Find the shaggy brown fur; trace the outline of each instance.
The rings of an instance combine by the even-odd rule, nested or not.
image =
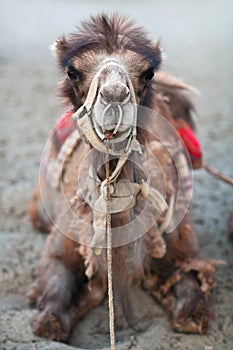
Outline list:
[[[91,247],[82,243],[91,233],[84,228],[83,222],[92,223],[92,210],[80,195],[76,195],[78,187],[77,176],[80,170],[80,165],[91,147],[80,140],[66,162],[63,172],[61,185],[68,201],[77,196],[72,209],[76,217],[66,213],[61,188],[52,190],[45,177],[42,184],[48,197],[47,207],[51,209],[50,221],[42,207],[38,187],[29,206],[29,213],[36,228],[50,231],[40,262],[37,278],[28,295],[30,301],[36,304],[40,312],[33,329],[37,335],[58,340],[67,340],[74,320],[83,317],[89,310],[103,302],[106,295],[107,285],[105,248],[100,256],[96,256]],[[68,76],[61,84],[60,89],[66,103],[71,104],[75,111],[83,104],[93,77],[106,57],[113,57],[120,61],[126,68],[134,87],[138,104],[149,107],[166,118],[175,126],[184,119],[193,127],[192,113],[193,107],[187,94],[187,87],[177,80],[163,73],[156,72],[160,65],[161,57],[159,44],[154,45],[147,37],[145,32],[126,19],[115,15],[111,17],[101,15],[83,23],[77,32],[59,39],[56,44],[56,53],[60,67]],[[197,239],[188,210],[181,223],[171,233],[160,237],[158,226],[164,217],[159,217],[145,235],[134,242],[113,249],[113,282],[118,285],[118,291],[123,299],[127,284],[134,284],[144,289],[158,300],[167,312],[172,327],[177,331],[191,333],[205,333],[211,313],[207,300],[214,284],[213,274],[216,262],[200,259]],[[158,167],[146,150],[150,149],[162,168],[167,186],[167,202],[173,193],[177,193],[178,183],[177,174],[173,158],[161,142],[153,136],[153,132],[158,132],[156,123],[151,120],[148,128],[152,133],[138,128],[138,139],[143,147],[143,155],[132,155],[133,164],[143,164],[151,178],[151,186],[161,191],[161,179],[157,175]],[[127,211],[112,215],[112,227],[126,224],[140,213],[146,203],[138,201],[135,207]],[[128,161],[123,169],[119,179],[127,178],[134,182],[141,178],[137,170]],[[91,160],[97,170],[103,156],[98,151],[94,151],[94,156]],[[157,215],[150,206],[146,217],[149,221],[152,215]],[[56,151],[52,143],[49,151],[56,158]],[[99,177],[105,178],[104,172],[99,171]],[[113,171],[115,160],[110,164]],[[126,316],[130,324],[130,315]]]

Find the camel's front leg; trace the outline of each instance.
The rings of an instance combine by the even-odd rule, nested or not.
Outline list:
[[[201,292],[200,286],[196,280],[192,276],[184,275],[179,283],[176,284],[173,289],[174,291],[174,304],[172,310],[170,310],[171,324],[172,328],[180,332],[189,333],[197,333],[202,334],[206,332],[208,325],[209,321],[212,317],[212,313],[206,299],[206,297],[202,291]]]
[[[168,314],[172,328],[180,332],[189,333],[205,333],[207,329],[208,323],[212,316],[212,313],[208,304],[207,300],[214,284],[214,279],[213,275],[215,268],[220,262],[212,260],[203,260],[199,258],[199,252],[194,229],[188,222],[189,217],[185,217],[185,221],[173,232],[166,237],[167,252],[162,259],[151,259],[151,269],[149,274],[144,281],[144,288],[148,290],[163,306]]]
[[[65,267],[61,261],[54,259],[54,261],[50,261],[49,272],[47,276],[42,293],[37,302],[37,306],[40,312],[37,318],[36,318],[33,330],[36,335],[50,339],[59,340],[66,340],[70,333],[72,322],[74,318],[70,308],[74,291],[75,281],[75,275]]]
[[[197,280],[191,273],[185,273],[182,271],[178,270],[169,278],[168,278],[164,284],[159,284],[160,277],[151,275],[145,283],[144,287],[160,302],[166,311],[170,320],[171,325],[174,330],[185,333],[197,333],[202,334],[206,332],[209,320],[212,318],[212,313],[208,304],[206,294],[202,291],[200,283]]]
[[[83,261],[80,255],[75,256],[75,262],[72,258],[72,255],[66,244],[67,238],[55,230],[48,236],[44,249],[38,270],[38,274],[37,278],[33,284],[28,295],[30,302],[36,304],[40,312],[34,324],[34,331],[37,335],[51,339],[64,340],[68,338],[71,329],[73,318],[73,314],[71,310],[71,306],[76,295],[82,287],[85,277],[83,273],[84,269]]]
[[[36,335],[55,340],[60,340],[65,341],[69,336],[72,326],[74,320],[82,317],[89,311],[101,303],[104,299],[106,295],[106,279],[105,274],[98,274],[89,280],[85,273],[84,261],[82,256],[79,252],[79,244],[66,237],[55,230],[48,236],[41,259],[38,271],[38,277],[32,286],[28,296],[30,302],[36,304],[40,312],[35,322],[33,331]]]

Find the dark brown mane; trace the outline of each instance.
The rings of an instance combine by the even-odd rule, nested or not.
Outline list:
[[[161,59],[160,57],[158,48],[154,46],[153,42],[148,38],[146,33],[143,28],[135,26],[134,22],[125,17],[115,14],[110,16],[103,14],[92,18],[88,21],[82,22],[81,26],[77,28],[77,31],[69,35],[66,41],[65,37],[61,38],[61,45],[57,47],[61,54],[60,59],[60,65],[64,68],[73,57],[84,52],[89,50],[96,51],[106,51],[107,54],[112,54],[120,50],[130,50],[140,54],[146,58],[151,60],[151,65],[156,69],[160,64]]]

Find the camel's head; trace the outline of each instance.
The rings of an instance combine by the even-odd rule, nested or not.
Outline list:
[[[135,119],[135,105],[148,105],[153,76],[161,61],[161,56],[159,44],[153,44],[147,37],[145,32],[140,28],[134,26],[132,22],[117,15],[110,16],[102,15],[93,18],[88,22],[84,22],[77,32],[56,41],[54,47],[59,64],[66,76],[61,86],[62,94],[66,101],[74,106],[75,111],[85,103],[92,111],[92,121],[97,135],[102,139],[106,138],[111,139],[112,142],[127,139]]]

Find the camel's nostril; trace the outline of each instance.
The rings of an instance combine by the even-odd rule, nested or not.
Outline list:
[[[99,92],[101,100],[104,104],[116,103],[120,104],[128,102],[130,97],[130,92],[127,86],[123,84],[108,84],[110,85],[103,86]]]
[[[128,90],[125,97],[124,101],[121,102],[127,103],[129,100],[131,95],[129,90]],[[127,89],[128,89],[128,88],[127,87]]]

